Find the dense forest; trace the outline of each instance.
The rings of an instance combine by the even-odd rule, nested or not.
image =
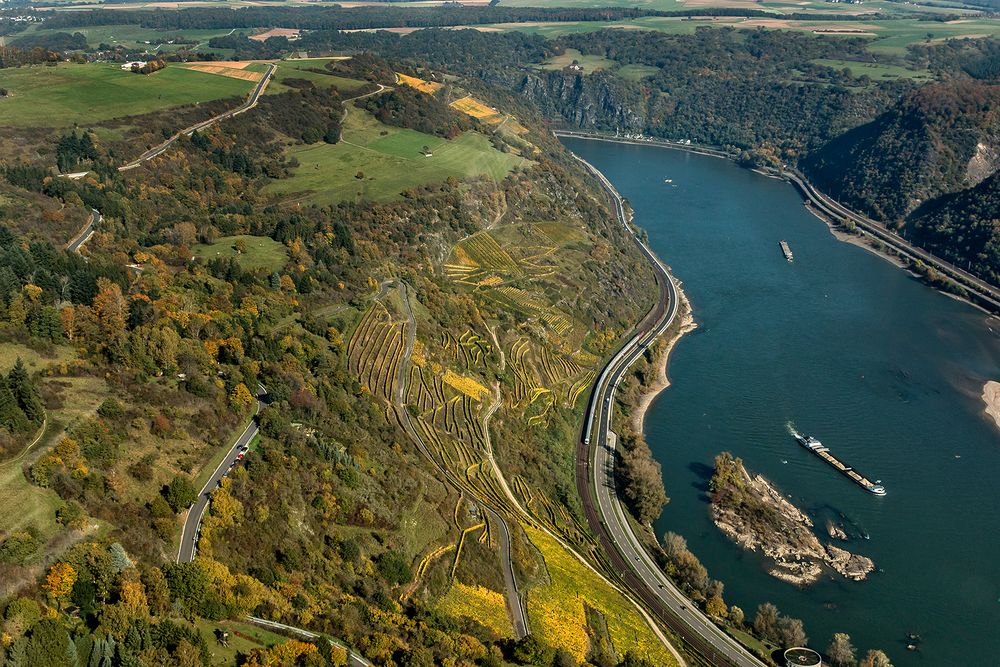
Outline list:
[[[849,131],[808,156],[802,165],[808,174],[822,188],[840,200],[868,214],[893,225],[931,251],[996,284],[999,258],[995,227],[1000,214],[995,182],[1000,164],[1000,85],[968,80],[931,85],[917,89],[872,122]]]
[[[635,8],[514,7],[494,6],[399,7],[390,2],[379,6],[343,7],[247,7],[236,10],[209,8],[192,8],[181,11],[167,10],[139,10],[124,12],[113,9],[96,9],[69,15],[59,12],[43,12],[46,28],[58,29],[102,25],[136,24],[151,28],[171,30],[225,28],[253,28],[265,26],[321,30],[417,27],[440,27],[497,23],[596,21],[626,20],[646,16],[775,16],[766,10],[736,8],[700,8],[675,11],[663,11]],[[856,20],[871,20],[878,15],[788,13],[781,16],[790,19],[851,21]]]

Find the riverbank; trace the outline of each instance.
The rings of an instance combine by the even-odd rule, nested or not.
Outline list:
[[[827,224],[836,239],[865,249],[915,277],[925,285],[945,295],[969,304],[989,314],[1000,308],[1000,301],[980,293],[952,275],[951,271],[957,271],[968,282],[984,284],[979,279],[971,275],[918,247],[909,244],[889,230],[884,225],[845,207],[822,193],[806,180],[804,175],[795,171],[780,171],[775,169],[744,167],[760,175],[796,184],[807,210]],[[738,156],[723,150],[650,138],[631,139],[572,131],[556,130],[555,136],[629,145],[658,147],[736,162]],[[844,214],[848,220],[862,228],[868,225],[868,231],[859,228],[859,233],[852,233],[812,205],[812,194],[804,191],[810,188],[818,198],[835,204],[838,210],[833,217]],[[934,281],[913,269],[913,262],[923,262],[939,273],[944,280]],[[949,285],[961,290],[963,294],[944,288]],[[903,243],[903,250],[895,249],[894,244]],[[876,237],[880,234],[893,240],[887,241]],[[982,298],[989,307],[977,302]]]
[[[671,385],[667,372],[670,354],[676,344],[684,335],[697,328],[689,301],[681,288],[677,287],[677,295],[679,307],[674,326],[669,329],[664,338],[660,339],[656,349],[656,357],[653,363],[655,371],[655,378],[642,389],[636,402],[630,411],[632,428],[635,433],[644,433],[645,418],[649,408],[657,396]]]
[[[986,406],[984,411],[991,419],[998,429],[1000,429],[1000,382],[990,380],[984,384],[982,398]]]

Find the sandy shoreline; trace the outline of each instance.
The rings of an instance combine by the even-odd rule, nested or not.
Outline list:
[[[999,430],[1000,428],[1000,382],[990,380],[985,383],[983,389],[982,397],[985,404],[984,412],[991,418]]]
[[[658,394],[670,386],[670,382],[666,372],[669,360],[670,353],[677,342],[683,335],[695,329],[697,325],[694,321],[689,301],[681,288],[677,287],[680,308],[677,318],[678,326],[671,327],[668,334],[669,338],[658,348],[659,356],[656,361],[656,379],[640,393],[639,398],[632,410],[631,415],[632,428],[635,433],[643,433],[645,417],[649,407]]]

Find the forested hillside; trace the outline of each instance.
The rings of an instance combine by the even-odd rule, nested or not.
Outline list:
[[[1000,284],[1000,177],[1000,172],[996,172],[975,187],[939,197],[927,204],[911,216],[906,223],[916,242],[938,255],[981,276],[994,284]]]
[[[834,196],[882,220],[899,223],[923,203],[939,195],[974,186],[997,169],[1000,146],[1000,86],[967,81],[927,86],[917,89],[875,120],[844,134],[810,155],[804,162],[804,167],[817,184]]]
[[[281,88],[252,110],[181,139],[160,156],[124,173],[115,168],[183,125],[192,110],[99,121],[84,129],[0,133],[23,157],[1,165],[0,216],[4,264],[0,271],[0,340],[11,361],[0,369],[0,592],[4,620],[0,664],[206,665],[343,665],[344,654],[325,643],[284,642],[244,623],[249,613],[338,636],[378,665],[576,665],[670,665],[674,659],[628,598],[595,571],[597,545],[584,526],[574,485],[574,452],[585,393],[598,368],[654,301],[652,276],[592,181],[527,108],[490,108],[452,76],[448,86],[412,78],[414,87],[381,90],[368,82],[403,68],[369,56],[351,63],[314,61],[278,75]],[[261,385],[269,401],[259,414],[260,433],[217,489],[196,535],[180,533],[189,505],[254,412]],[[517,641],[504,570],[515,572],[533,635]],[[102,212],[94,235],[77,254],[62,245],[86,223],[92,208]],[[346,177],[380,197],[347,196],[330,182]],[[462,161],[491,160],[503,167],[464,177]],[[196,560],[177,563],[180,539],[196,539]],[[14,459],[45,418],[49,424],[34,448]],[[333,156],[306,171],[296,155]],[[407,186],[393,189],[399,164],[407,166]],[[305,179],[311,184],[277,192],[269,186]],[[78,179],[59,177],[58,166],[85,171]],[[343,156],[362,161],[344,174]],[[500,549],[501,516],[510,548]]]

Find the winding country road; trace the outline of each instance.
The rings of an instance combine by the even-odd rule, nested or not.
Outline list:
[[[613,566],[628,587],[672,630],[700,655],[717,667],[762,667],[763,663],[709,619],[677,588],[652,559],[635,534],[618,497],[614,472],[616,437],[610,430],[615,390],[630,366],[643,354],[650,343],[670,327],[678,310],[677,288],[668,271],[653,253],[629,228],[622,198],[602,173],[581,158],[577,157],[598,179],[614,204],[615,214],[654,269],[661,294],[658,302],[640,324],[637,333],[608,363],[595,384],[588,407],[585,430],[577,449],[576,482],[590,527],[598,537]]]
[[[408,322],[406,342],[402,356],[404,363],[399,364],[396,396],[394,397],[404,429],[427,459],[432,463],[445,479],[461,493],[465,493],[474,498],[479,506],[484,509],[492,523],[491,530],[496,530],[502,572],[505,584],[505,603],[517,640],[525,637],[529,632],[526,613],[516,582],[511,554],[511,542],[509,526],[503,516],[478,498],[435,459],[426,443],[412,424],[410,415],[404,403],[407,371],[416,335],[416,322],[410,306],[405,283],[400,281],[399,286],[401,300],[405,307]],[[495,403],[484,421],[484,430],[488,433],[488,421],[495,409]]]
[[[237,462],[241,449],[249,444],[259,432],[257,418],[263,406],[267,404],[267,395],[263,385],[259,385],[260,392],[257,397],[255,412],[242,434],[234,442],[207,482],[200,491],[196,501],[189,510],[183,526],[177,556],[177,563],[189,562],[195,559],[197,551],[197,542],[200,531],[200,525],[210,501],[211,493]]]
[[[103,221],[103,217],[98,210],[92,208],[90,217],[87,223],[73,239],[67,244],[66,249],[68,252],[79,253],[80,248],[91,238],[95,230],[95,225]]]

